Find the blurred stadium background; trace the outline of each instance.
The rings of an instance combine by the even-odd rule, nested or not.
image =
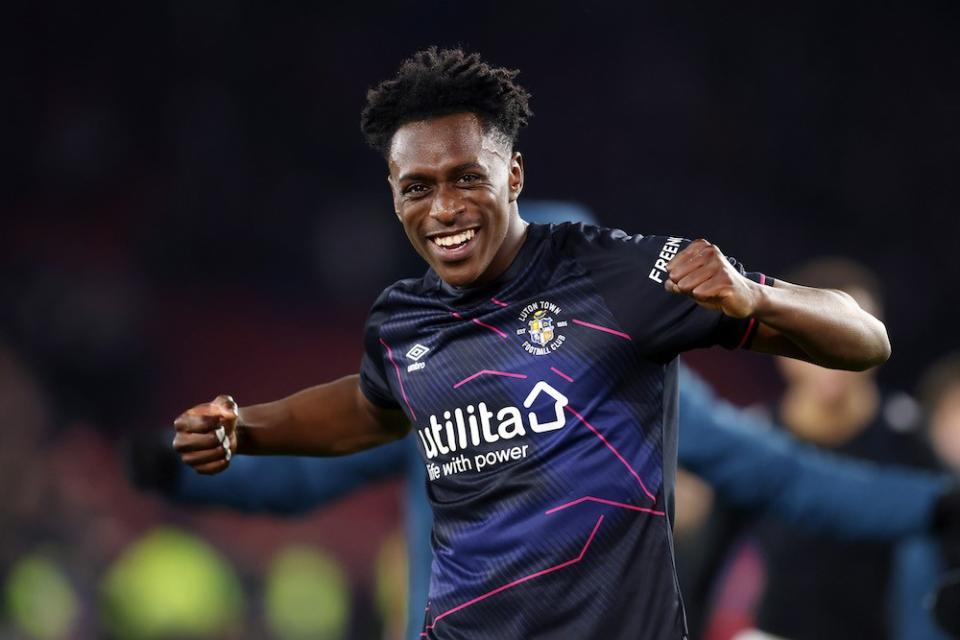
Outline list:
[[[0,485],[1,638],[275,637],[396,638],[404,579],[400,490],[388,482],[304,518],[289,520],[180,508],[136,491],[127,482],[115,444],[130,431],[166,426],[183,408],[226,391],[251,404],[357,369],[365,310],[385,284],[423,272],[393,216],[382,160],[362,144],[357,120],[367,87],[392,73],[402,58],[429,44],[462,45],[501,65],[520,68],[537,117],[520,138],[528,172],[524,197],[576,201],[592,209],[603,223],[636,232],[707,237],[754,269],[776,275],[804,258],[825,254],[850,256],[877,271],[885,285],[894,356],[879,374],[884,387],[912,390],[919,372],[940,353],[958,348],[960,196],[960,7],[954,3],[810,3],[741,6],[664,3],[346,3],[305,5],[211,1],[96,6],[87,3],[15,2],[5,6],[0,24],[3,172],[0,206]],[[740,404],[771,401],[780,385],[770,362],[756,356],[710,351],[689,358],[724,394]]]

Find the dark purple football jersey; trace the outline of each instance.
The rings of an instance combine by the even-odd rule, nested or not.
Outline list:
[[[732,349],[748,344],[757,326],[753,319],[737,320],[699,306],[689,298],[664,291],[667,263],[690,242],[678,237],[628,235],[622,231],[578,224],[529,225],[527,237],[512,265],[495,281],[482,287],[456,288],[445,283],[430,269],[423,278],[400,281],[385,290],[374,305],[366,328],[360,387],[375,405],[403,409],[412,424],[428,475],[426,488],[434,513],[432,575],[422,637],[450,639],[680,639],[686,636],[685,620],[674,568],[670,522],[676,459],[677,353],[718,344]],[[762,274],[745,274],[762,284]]]

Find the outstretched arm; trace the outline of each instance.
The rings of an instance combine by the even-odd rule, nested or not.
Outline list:
[[[233,453],[260,455],[272,454],[334,456],[352,453],[399,439],[409,431],[409,423],[401,411],[379,407],[368,400],[359,387],[359,376],[352,375],[330,383],[309,388],[277,401],[240,408],[229,396],[218,396],[214,401],[196,406],[186,411],[174,422],[176,433],[173,445],[185,463],[204,474],[218,473],[226,468]]]
[[[353,453],[399,439],[409,431],[409,423],[401,411],[383,409],[370,402],[360,389],[359,375],[351,375],[331,383],[308,388],[278,401],[239,409],[238,435],[238,453],[259,455],[272,454],[333,456]]]
[[[933,528],[938,507],[953,485],[945,475],[854,460],[819,451],[796,440],[767,423],[714,396],[705,383],[689,370],[681,369],[680,394],[679,464],[708,482],[725,502],[734,506],[765,512],[812,533],[827,533],[846,538],[889,539],[930,532]]]
[[[688,296],[704,307],[720,311],[734,318],[754,318],[759,324],[750,346],[752,350],[802,359],[826,367],[854,370],[865,370],[883,363],[890,357],[890,344],[883,323],[860,307],[851,296],[839,291],[805,287],[777,280],[772,287],[761,285],[741,275],[716,246],[700,238],[677,254],[668,264],[665,288],[672,293]]]

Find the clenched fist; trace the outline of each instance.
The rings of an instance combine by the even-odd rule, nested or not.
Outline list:
[[[226,469],[237,446],[236,428],[239,408],[236,403],[230,396],[220,395],[211,402],[197,405],[181,414],[174,422],[176,433],[173,443],[173,447],[181,457],[182,461],[201,474],[216,474]]]
[[[702,306],[714,310],[718,310],[734,318],[745,318],[754,314],[759,300],[760,287],[739,273],[718,247],[703,239],[697,239],[676,255],[667,265],[667,278],[664,283],[666,290],[672,293],[686,295]]]

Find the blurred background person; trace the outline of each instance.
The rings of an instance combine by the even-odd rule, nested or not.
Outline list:
[[[923,405],[927,419],[927,435],[935,453],[942,464],[952,473],[960,475],[960,352],[953,352],[944,355],[930,366],[924,373],[918,386],[918,395]],[[943,627],[949,629],[955,637],[960,637],[960,545],[944,545],[943,552],[951,572],[942,582],[936,605],[937,617]],[[943,526],[948,528],[954,537],[960,537],[960,524],[945,517]]]
[[[926,434],[937,458],[946,468],[956,474],[960,474],[960,351],[945,354],[931,365],[923,374],[918,385],[918,397],[922,404],[926,417]]]
[[[823,535],[812,535],[780,520],[768,519],[754,528],[762,558],[762,576],[756,576],[758,595],[755,624],[760,631],[792,640],[825,640],[856,637],[885,638],[938,637],[927,616],[910,616],[906,600],[917,606],[933,591],[942,566],[935,554],[910,553],[910,563],[898,556],[899,548],[889,542],[846,541]],[[783,358],[776,359],[787,386],[773,413],[790,434],[822,449],[873,462],[937,469],[935,458],[918,432],[920,415],[903,393],[894,393],[879,387],[875,372],[838,372]],[[791,273],[794,282],[848,292],[862,307],[883,318],[883,297],[878,279],[863,266],[843,258],[821,258],[808,262]],[[896,501],[889,502],[890,509],[900,508]]]

